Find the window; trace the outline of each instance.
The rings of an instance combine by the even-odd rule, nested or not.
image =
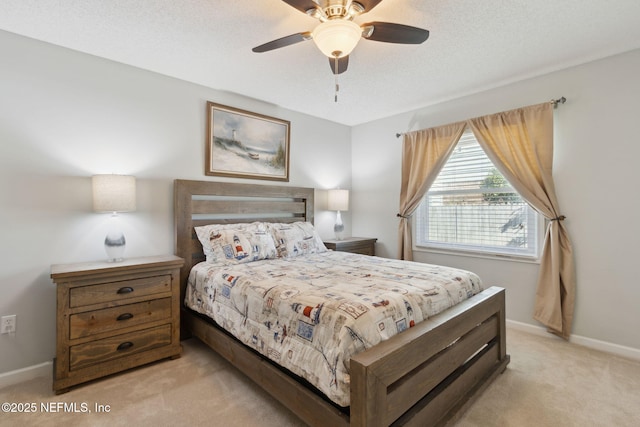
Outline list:
[[[539,216],[510,185],[485,154],[471,131],[466,130],[455,149],[416,211],[415,222],[416,246],[437,249],[471,251],[476,253],[509,255],[536,258],[538,254],[538,234]]]

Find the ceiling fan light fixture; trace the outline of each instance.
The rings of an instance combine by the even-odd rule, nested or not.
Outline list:
[[[339,19],[335,19],[324,22],[320,24],[313,30],[312,35],[314,42],[321,52],[328,57],[332,58],[336,57],[341,58],[350,54],[360,40],[362,34],[362,30],[358,25],[351,21]]]

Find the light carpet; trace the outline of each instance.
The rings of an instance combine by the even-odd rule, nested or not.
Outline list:
[[[305,425],[290,412],[195,338],[183,342],[184,352],[180,359],[163,361],[90,383],[57,396],[51,390],[51,378],[39,378],[0,390],[0,401],[21,404],[35,404],[36,411],[31,413],[0,413],[1,426],[173,426],[179,425],[200,426],[300,426]],[[507,347],[512,359],[506,371],[489,386],[454,425],[464,427],[506,426],[531,427],[640,426],[640,362],[589,349],[551,337],[539,336],[508,328]]]

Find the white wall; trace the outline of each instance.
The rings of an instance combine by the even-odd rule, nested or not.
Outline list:
[[[397,214],[400,186],[401,140],[396,138],[395,133],[426,128],[542,102],[564,96],[569,100],[555,111],[555,147],[554,174],[558,198],[574,247],[577,275],[577,295],[573,334],[640,349],[640,287],[637,282],[637,268],[640,251],[637,240],[640,236],[640,223],[637,219],[640,206],[638,194],[640,146],[638,138],[638,116],[640,109],[640,49],[631,52],[410,112],[354,127],[352,133],[353,231],[355,235],[378,237],[377,252],[384,256],[397,257]],[[532,317],[538,266],[533,264],[428,253],[415,253],[416,260],[465,268],[478,272],[487,282],[507,288],[507,318],[536,325]]]
[[[137,177],[138,207],[136,212],[121,215],[127,246],[127,257],[173,253],[173,179],[220,180],[269,184],[274,182],[204,177],[205,105],[207,100],[291,121],[290,185],[320,188],[351,187],[350,128],[226,92],[214,90],[0,31],[0,237],[0,315],[18,314],[16,336],[0,335],[0,374],[52,360],[55,350],[55,288],[49,277],[51,264],[105,259],[103,244],[108,216],[91,212],[90,176],[97,173],[133,174]],[[323,237],[332,237],[333,214],[323,210],[323,192],[319,191],[316,206],[316,223]],[[345,226],[350,227],[350,212],[345,212]]]

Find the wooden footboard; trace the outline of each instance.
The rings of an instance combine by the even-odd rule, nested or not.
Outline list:
[[[350,363],[351,375],[351,426],[385,426],[389,425],[416,426],[442,425],[453,420],[497,374],[503,372],[510,359],[506,353],[505,330],[505,306],[504,289],[492,287],[444,312],[352,358]]]

